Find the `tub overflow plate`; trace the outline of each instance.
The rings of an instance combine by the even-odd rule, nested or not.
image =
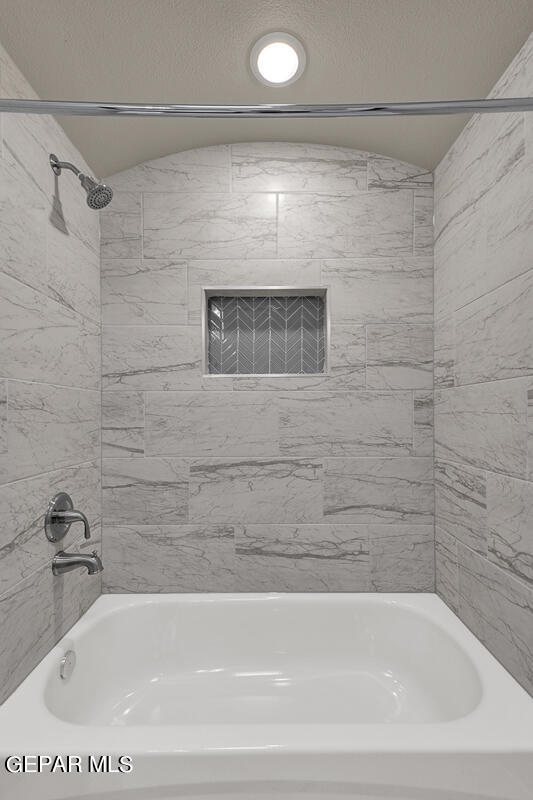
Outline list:
[[[70,678],[73,672],[76,665],[76,653],[72,650],[68,650],[63,657],[60,662],[60,668],[59,670],[61,679],[66,680]]]

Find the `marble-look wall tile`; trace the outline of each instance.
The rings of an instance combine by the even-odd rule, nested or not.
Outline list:
[[[394,523],[431,524],[433,520],[433,477],[432,460],[428,458],[360,458],[326,459],[324,463],[324,514],[327,522],[362,523]]]
[[[100,443],[100,362],[99,218],[83,201],[77,181],[54,177],[48,162],[49,152],[56,152],[88,173],[89,169],[56,120],[49,116],[4,114],[1,119],[0,172],[0,627],[2,634],[0,646],[1,703],[98,596],[101,590],[101,575],[86,577],[80,569],[61,577],[53,577],[50,563],[55,550],[65,545],[69,550],[80,549],[81,525],[73,525],[66,540],[55,548],[44,537],[44,515],[51,497],[60,490],[69,492],[88,516],[92,531],[90,550],[101,540]],[[7,54],[0,47],[0,95],[22,98],[37,97]]]
[[[533,381],[530,380],[527,393],[527,472],[527,476],[528,480],[533,481]]]
[[[433,384],[433,327],[429,325],[420,325],[380,324],[382,325],[367,325],[367,389],[431,389]]]
[[[454,537],[446,533],[437,525],[435,529],[435,556],[436,578],[436,592],[455,613],[458,613],[459,605],[459,571],[457,553],[457,542]],[[438,513],[436,510],[436,516],[438,520]]]
[[[362,526],[338,525],[268,525],[238,526],[235,534],[236,556],[235,570],[237,583],[240,591],[370,591],[370,565],[368,531]]]
[[[89,245],[67,229],[63,230],[62,225],[49,224],[47,228],[46,244],[47,250],[48,282],[48,292],[52,298],[63,305],[100,324],[101,316],[100,285],[100,263],[99,254]],[[96,213],[87,208],[88,215]],[[80,197],[76,196],[77,203]]]
[[[437,591],[522,685],[533,694],[531,611],[533,607],[533,541],[530,532],[533,500],[528,443],[528,390],[533,372],[533,282],[532,260],[533,204],[530,187],[533,162],[527,114],[474,115],[435,172],[435,355],[436,397],[435,428],[436,455],[436,547]],[[494,89],[490,96],[521,96],[525,86],[533,86],[532,37]]]
[[[368,189],[393,189],[397,188],[414,189],[424,189],[432,186],[433,182],[432,172],[408,163],[373,154],[368,154]]]
[[[0,692],[0,703],[5,700],[36,665],[89,607],[100,593],[101,581],[99,575],[88,577],[80,568],[59,577],[53,576],[49,562],[37,571],[10,588],[0,596],[0,626],[2,633],[0,640],[0,672],[3,676]]]
[[[413,251],[414,255],[425,256],[432,256],[433,252],[434,233],[433,226],[433,189],[430,185],[430,188],[416,189],[414,193],[414,220],[413,243]]]
[[[331,288],[330,296],[331,312],[335,323],[422,323],[433,324],[433,272],[431,259],[417,257],[403,258],[399,256],[389,259],[333,259],[324,261],[322,272],[322,282]]]
[[[370,566],[371,586],[374,591],[385,592],[433,592],[435,588],[434,537],[433,525],[414,525],[409,527],[405,526],[384,526],[376,528],[370,540]]]
[[[166,259],[187,258],[212,259],[221,258],[268,258],[276,255],[276,194],[171,194],[149,193],[144,195],[144,220],[143,245],[144,257]],[[306,255],[300,252],[297,257]]]
[[[526,379],[519,378],[510,380],[439,390],[435,394],[435,443],[437,460],[457,461],[484,469],[503,471],[519,477],[525,477],[527,453],[526,419],[527,401]]]
[[[381,190],[355,196],[308,194],[280,194],[278,202],[278,253],[280,257],[317,258],[406,256],[413,252],[413,195],[411,190]]]
[[[312,145],[255,143],[176,154],[134,168],[109,179],[119,195],[129,196],[143,208],[142,255],[116,252],[124,243],[125,222],[108,223],[112,240],[102,248],[104,321],[103,362],[105,469],[128,471],[123,486],[116,486],[118,519],[105,518],[110,531],[107,591],[253,591],[370,590],[381,585],[394,589],[396,563],[398,586],[407,590],[434,585],[426,528],[431,529],[432,387],[427,381],[431,360],[428,331],[433,319],[433,280],[430,229],[431,174],[410,165],[351,150]],[[203,288],[234,286],[328,287],[331,330],[326,374],[317,376],[239,376],[232,378],[203,375],[201,316]],[[385,489],[384,511],[347,517],[324,517],[322,458],[341,461],[359,456],[358,481],[370,506]],[[139,497],[136,484],[151,476],[151,462],[179,462],[189,468],[181,518],[151,519],[152,498]],[[177,293],[182,281],[158,282],[169,263],[181,265],[187,273],[187,297]],[[372,340],[375,357],[367,372],[367,324],[384,327]],[[389,471],[375,466],[383,455],[392,456]],[[399,552],[402,536],[411,555],[411,565]],[[370,537],[379,540],[372,551]],[[367,178],[375,182],[368,193]]]
[[[533,588],[511,577],[505,572],[460,543],[458,549],[459,577],[459,615],[464,622],[524,687],[529,693],[533,693]]]
[[[92,391],[9,380],[8,385],[8,451],[0,457],[0,483],[4,483],[58,468],[63,465],[76,464],[95,459],[99,453],[100,441],[100,394]]]
[[[413,394],[414,405],[413,422],[413,455],[418,456],[432,456],[434,451],[434,413],[433,390],[428,391],[415,391]]]
[[[360,391],[356,393],[346,392],[341,393],[295,392],[280,395],[280,448],[282,453],[296,455],[368,456],[409,454],[412,450],[413,434],[413,401],[411,393],[373,392]]]
[[[96,461],[74,467],[67,467],[30,478],[0,486],[0,595],[50,561],[56,551],[69,549],[83,534],[83,528],[76,524],[72,526],[66,538],[56,545],[49,543],[44,534],[44,518],[51,498],[60,491],[69,491],[76,508],[81,508],[88,518],[91,529],[91,544],[100,537],[101,514],[100,501],[100,463]]]
[[[279,409],[271,394],[257,392],[236,393],[230,392],[147,392],[146,397],[146,455],[203,456],[216,456],[222,453],[226,456],[245,457],[259,453],[263,456],[279,455]]]
[[[367,164],[366,153],[354,150],[322,145],[307,144],[251,142],[231,145],[232,161],[232,191],[237,192],[322,192],[330,194],[350,194],[367,189]]]
[[[221,592],[234,590],[235,580],[234,530],[231,526],[201,525],[140,525],[118,526],[111,523],[106,528],[104,557],[106,566],[103,575],[104,591],[113,593],[134,592]]]
[[[105,525],[135,524],[140,525],[172,525],[187,522],[188,510],[189,469],[186,460],[175,458],[115,458],[103,460],[102,471],[102,492],[103,516]]]
[[[136,259],[141,258],[143,249],[142,240],[142,201],[141,194],[134,192],[121,192],[115,191],[112,203],[100,212],[101,238],[101,255],[103,259],[117,258],[124,259]]]
[[[230,190],[230,147],[222,146],[206,147],[181,152],[145,162],[129,169],[111,176],[107,179],[109,183],[117,192],[222,192]]]
[[[7,381],[3,380],[0,380],[0,454],[7,453],[8,443],[7,408]]]
[[[321,286],[320,261],[295,259],[283,260],[233,259],[229,260],[193,260],[188,263],[188,302],[189,324],[201,324],[202,294],[203,288],[286,286],[308,288]]]
[[[186,324],[188,320],[187,295],[187,266],[186,262],[133,259],[111,259],[102,261],[102,291],[103,297],[102,308],[103,322],[109,324],[125,325],[146,324]]]
[[[439,528],[443,533],[453,536],[474,550],[485,555],[487,551],[487,497],[486,472],[460,464],[435,461],[435,513]]]
[[[190,522],[208,522],[212,524],[321,522],[322,518],[323,489],[322,462],[315,459],[257,459],[248,460],[214,459],[192,460],[190,468],[190,491],[189,514]]]
[[[202,344],[201,329],[197,326],[103,326],[102,380],[104,390],[147,390],[162,391],[212,389],[221,391],[232,388],[231,379],[209,376],[204,378],[202,374]]]
[[[44,198],[29,184],[29,180],[20,169],[14,168],[0,158],[0,234],[2,245],[0,256],[0,270],[9,275],[41,291],[46,291],[48,279],[46,252],[46,204]]]
[[[533,374],[533,270],[507,283],[457,311],[455,315],[455,368],[456,384],[461,384],[497,380]]]
[[[100,328],[98,324],[78,315],[18,281],[0,273],[0,318],[2,322],[2,335],[0,339],[0,368],[4,377],[28,381],[49,382],[92,389],[100,388]]]
[[[102,398],[102,457],[142,457],[144,453],[144,435],[145,417],[144,396],[142,392],[104,392]]]
[[[514,577],[533,585],[533,483],[498,474],[488,473],[487,478],[488,545],[489,559]]]
[[[454,317],[452,316],[435,320],[434,333],[434,384],[435,388],[447,388],[455,385],[455,330]]]

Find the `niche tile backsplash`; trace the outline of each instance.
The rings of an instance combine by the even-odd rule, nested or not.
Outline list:
[[[315,374],[324,372],[325,352],[325,325],[324,298],[319,296],[212,296],[207,299],[208,371],[212,374]]]
[[[432,372],[433,268],[430,230],[432,195],[432,173],[382,156],[336,147],[287,143],[246,143],[193,150],[149,162],[108,178],[117,199],[102,212],[103,408],[104,592],[237,591],[434,591]],[[208,356],[206,327],[212,335]]]

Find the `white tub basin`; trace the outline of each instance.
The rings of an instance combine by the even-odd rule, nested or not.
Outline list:
[[[458,719],[475,710],[482,696],[481,677],[472,660],[447,631],[406,604],[340,596],[302,598],[224,595],[215,600],[197,595],[176,601],[168,597],[116,606],[111,598],[105,598],[111,611],[87,628],[76,644],[77,665],[69,681],[60,681],[56,670],[49,674],[44,695],[48,710],[59,719],[81,725],[159,726],[164,725],[235,724],[427,723]]]
[[[533,701],[435,595],[232,595],[103,595],[0,709],[0,751],[3,757],[12,753],[132,755],[135,767],[132,774],[0,775],[0,797],[7,800],[97,797],[109,800],[171,800],[178,798],[233,800],[292,800],[310,793],[323,800],[351,797],[358,800],[530,800],[533,795]],[[59,662],[67,650],[75,651],[77,662],[70,679],[60,679]],[[39,779],[37,795],[29,783]]]

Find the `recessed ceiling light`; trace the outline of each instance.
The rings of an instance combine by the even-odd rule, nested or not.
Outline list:
[[[251,69],[256,78],[266,85],[280,87],[289,85],[298,79],[304,71],[306,63],[306,55],[303,45],[292,35],[280,32],[265,34],[255,43],[251,51],[250,58]]]

